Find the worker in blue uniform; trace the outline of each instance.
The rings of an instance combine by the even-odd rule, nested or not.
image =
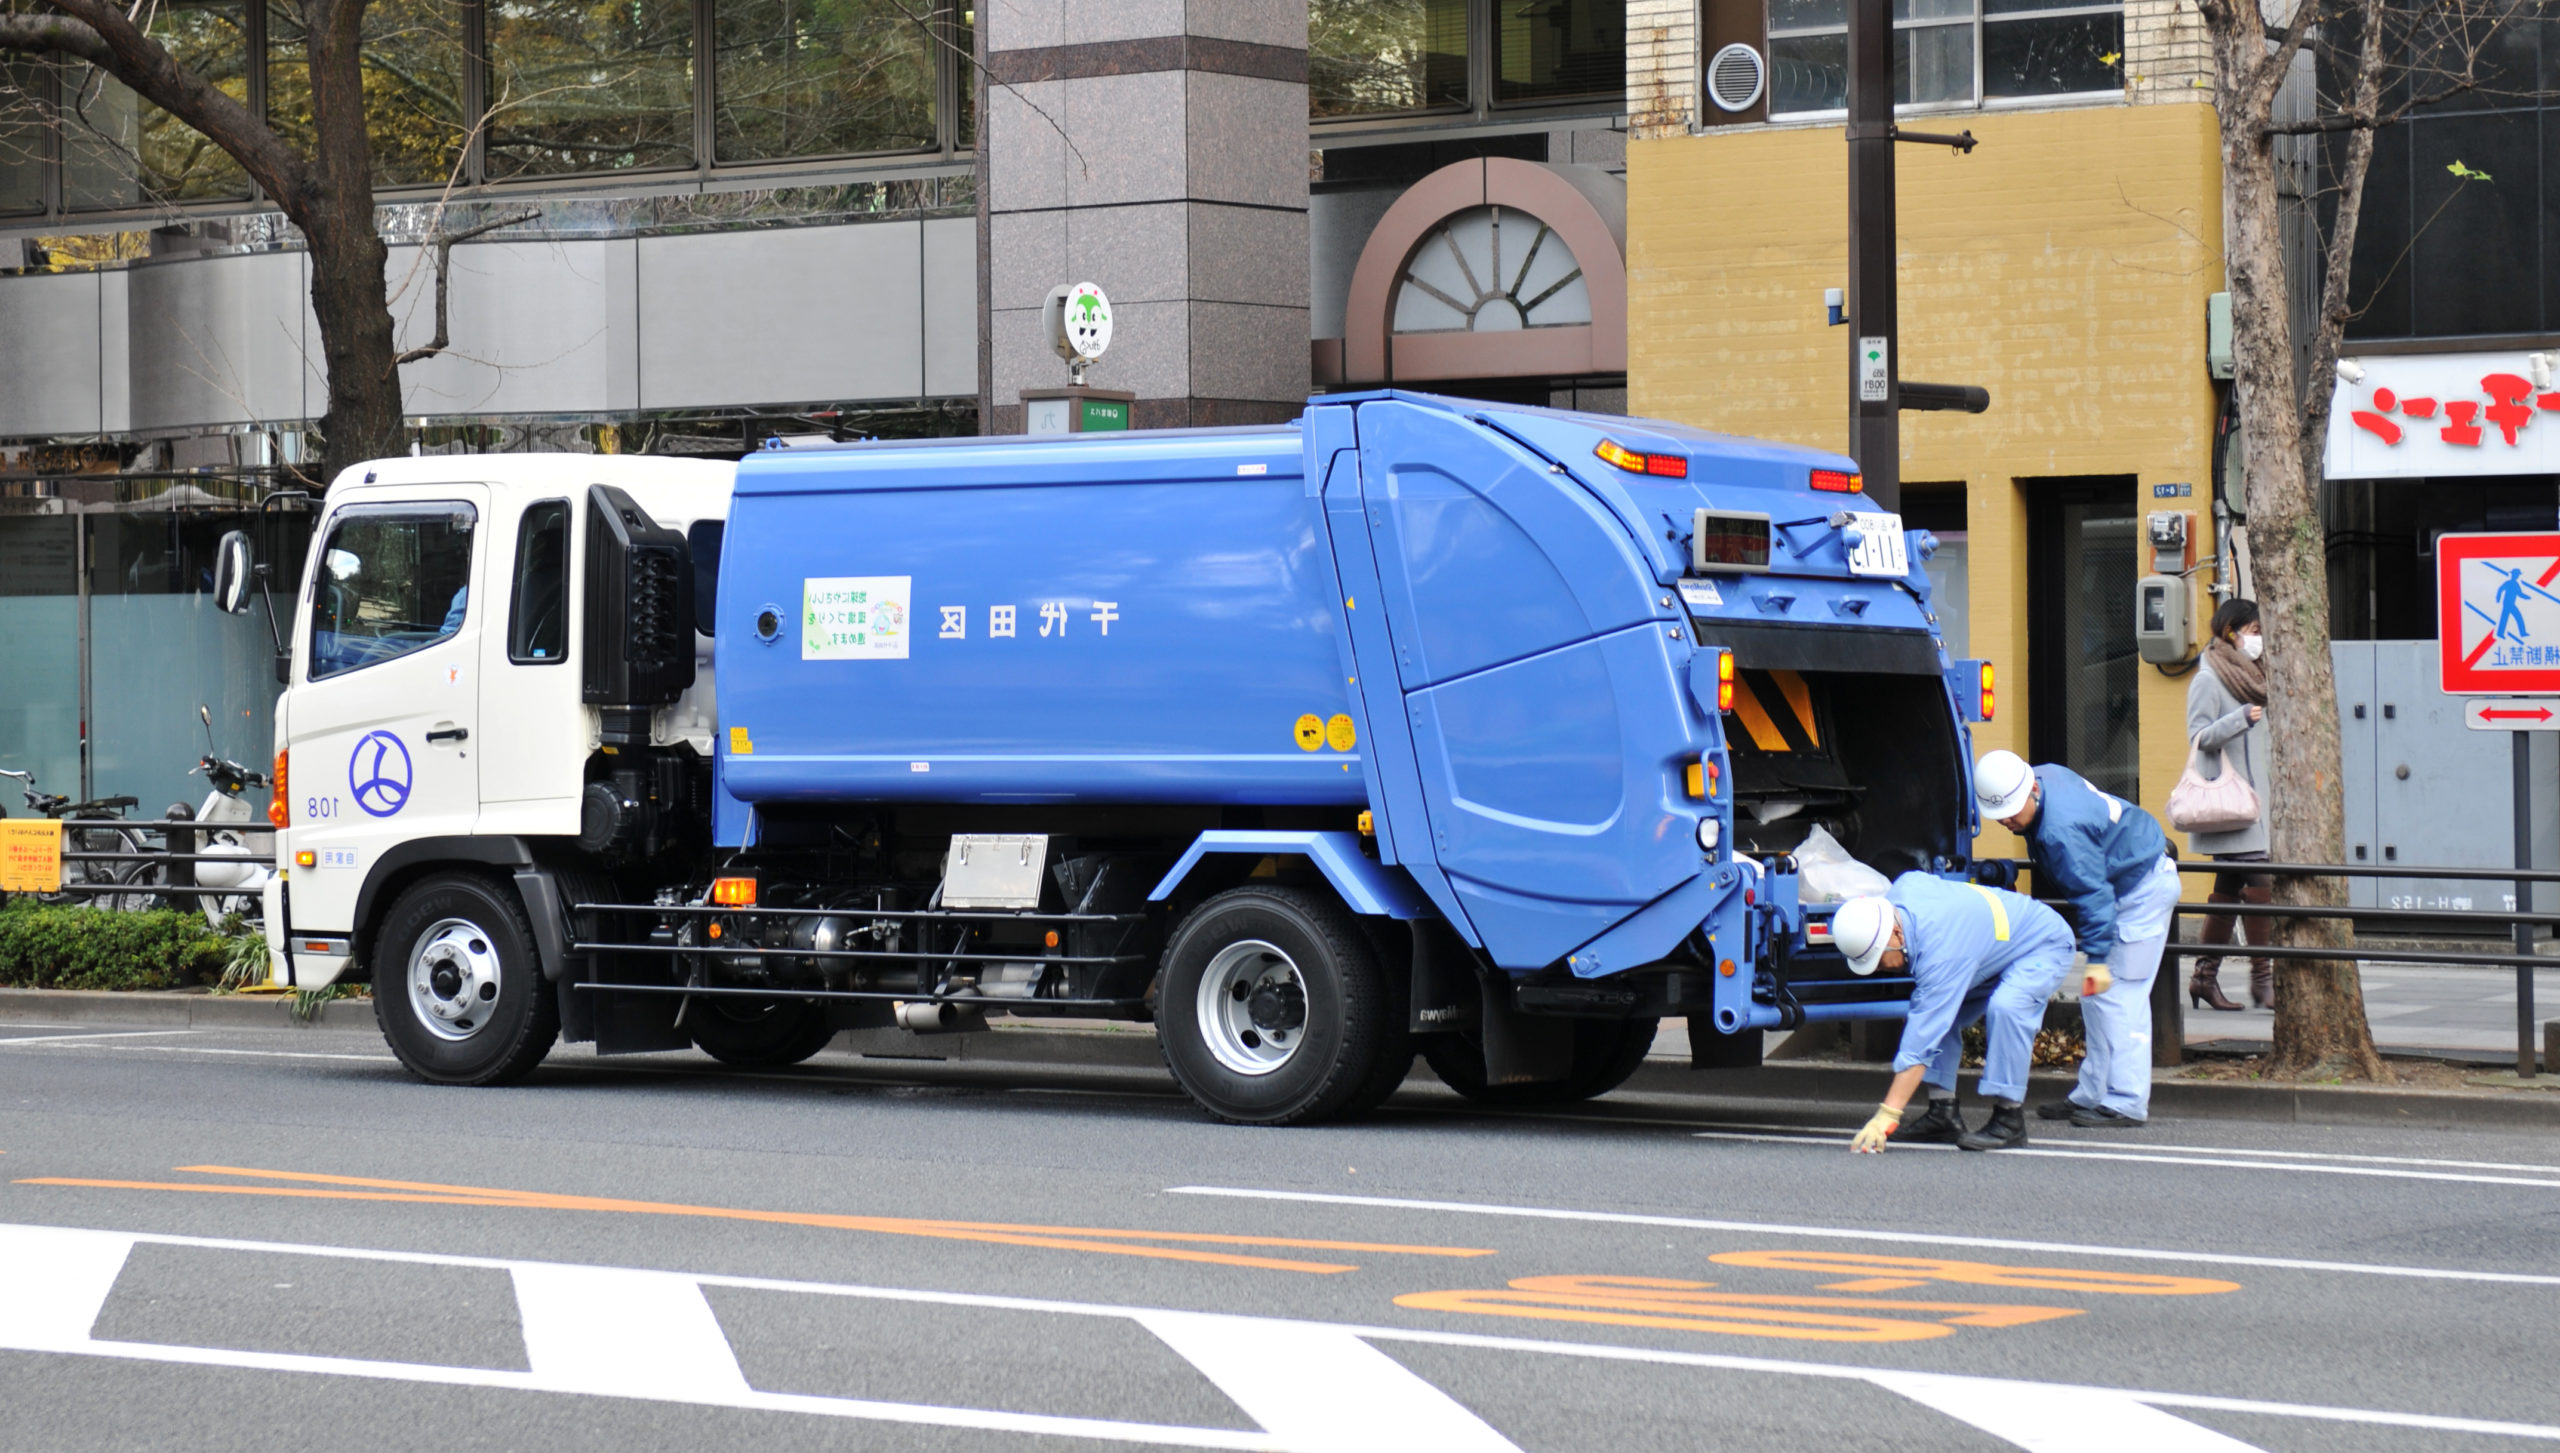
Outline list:
[[[2141,808],[2099,790],[2068,769],[2051,763],[2032,768],[2013,753],[1994,750],[1976,763],[1975,784],[1980,813],[2026,838],[2038,890],[2067,900],[2076,925],[2079,950],[2091,965],[2103,965],[2105,982],[2081,1000],[2086,1049],[2077,1085],[2066,1099],[2037,1107],[2039,1117],[2089,1128],[2138,1128],[2147,1122],[2151,1075],[2150,993],[2180,895],[2179,873],[2159,823]]]
[[[1852,1143],[1856,1151],[1880,1151],[1889,1136],[1987,1151],[2026,1144],[2022,1106],[2034,1044],[2049,999],[2073,961],[2073,936],[2059,913],[2020,894],[1916,872],[1903,873],[1886,892],[1845,902],[1832,919],[1832,939],[1858,975],[1907,964],[1914,985],[1892,1082],[1881,1106]],[[1985,1126],[1968,1133],[1960,1118],[1956,1089],[1962,1030],[1977,1020],[1985,1024],[1986,1054],[1979,1090],[1994,1106]],[[1901,1118],[1912,1096],[1925,1083],[1930,1104],[1923,1116],[1905,1127]]]

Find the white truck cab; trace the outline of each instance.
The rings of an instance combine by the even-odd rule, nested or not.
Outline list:
[[[392,902],[427,879],[456,872],[497,887],[535,862],[527,839],[575,839],[592,821],[590,762],[622,741],[685,747],[708,763],[715,717],[707,620],[667,622],[667,643],[689,655],[691,683],[672,704],[632,712],[597,703],[599,678],[628,667],[630,612],[598,607],[593,553],[617,503],[637,506],[639,527],[680,534],[693,557],[715,565],[735,467],[722,462],[620,456],[505,454],[384,459],[349,470],[327,491],[294,613],[287,686],[274,710],[277,879],[267,888],[267,933],[281,980],[303,990],[332,984],[365,952]],[[428,993],[429,1025],[469,1039],[473,991],[497,987],[473,967],[490,951],[459,929],[447,958],[453,993]],[[376,992],[401,993],[395,974],[382,974]],[[488,927],[456,912],[467,930]],[[681,594],[690,614],[690,573]]]

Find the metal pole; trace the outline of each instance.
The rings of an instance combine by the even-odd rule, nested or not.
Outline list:
[[[1892,0],[1850,0],[1848,48],[1849,252],[1848,314],[1851,334],[1849,452],[1861,467],[1865,492],[1879,510],[1899,509],[1899,424],[1896,193],[1893,129]],[[1861,390],[1861,372],[1878,349],[1884,384],[1881,391]]]
[[[2512,731],[2513,814],[2514,867],[2528,872],[2533,868],[2530,771],[2531,761],[2530,732]],[[2517,1075],[2529,1080],[2536,1075],[2534,968],[2528,963],[2516,967]],[[2533,955],[2533,927],[2521,919],[2513,925],[2513,946],[2520,959]],[[2533,885],[2530,879],[2518,878],[2515,911],[2522,915],[2533,910]]]

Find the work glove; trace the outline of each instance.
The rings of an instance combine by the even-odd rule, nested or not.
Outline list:
[[[1853,1139],[1851,1149],[1856,1153],[1880,1153],[1885,1147],[1886,1141],[1898,1127],[1902,1119],[1902,1111],[1880,1104],[1876,1112]]]
[[[2112,987],[2113,977],[2108,967],[2103,963],[2089,963],[2082,987],[2082,998],[2093,998],[2104,994]]]

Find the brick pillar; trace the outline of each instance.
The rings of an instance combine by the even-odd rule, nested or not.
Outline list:
[[[986,45],[985,169],[990,393],[983,412],[990,433],[1022,431],[1021,389],[1065,385],[1067,366],[1047,349],[1039,307],[1052,286],[1085,280],[1099,284],[1115,306],[1112,349],[1089,373],[1091,386],[1134,391],[1136,428],[1272,422],[1297,416],[1308,392],[1308,161],[1306,6],[1286,0],[985,0],[977,10]]]

